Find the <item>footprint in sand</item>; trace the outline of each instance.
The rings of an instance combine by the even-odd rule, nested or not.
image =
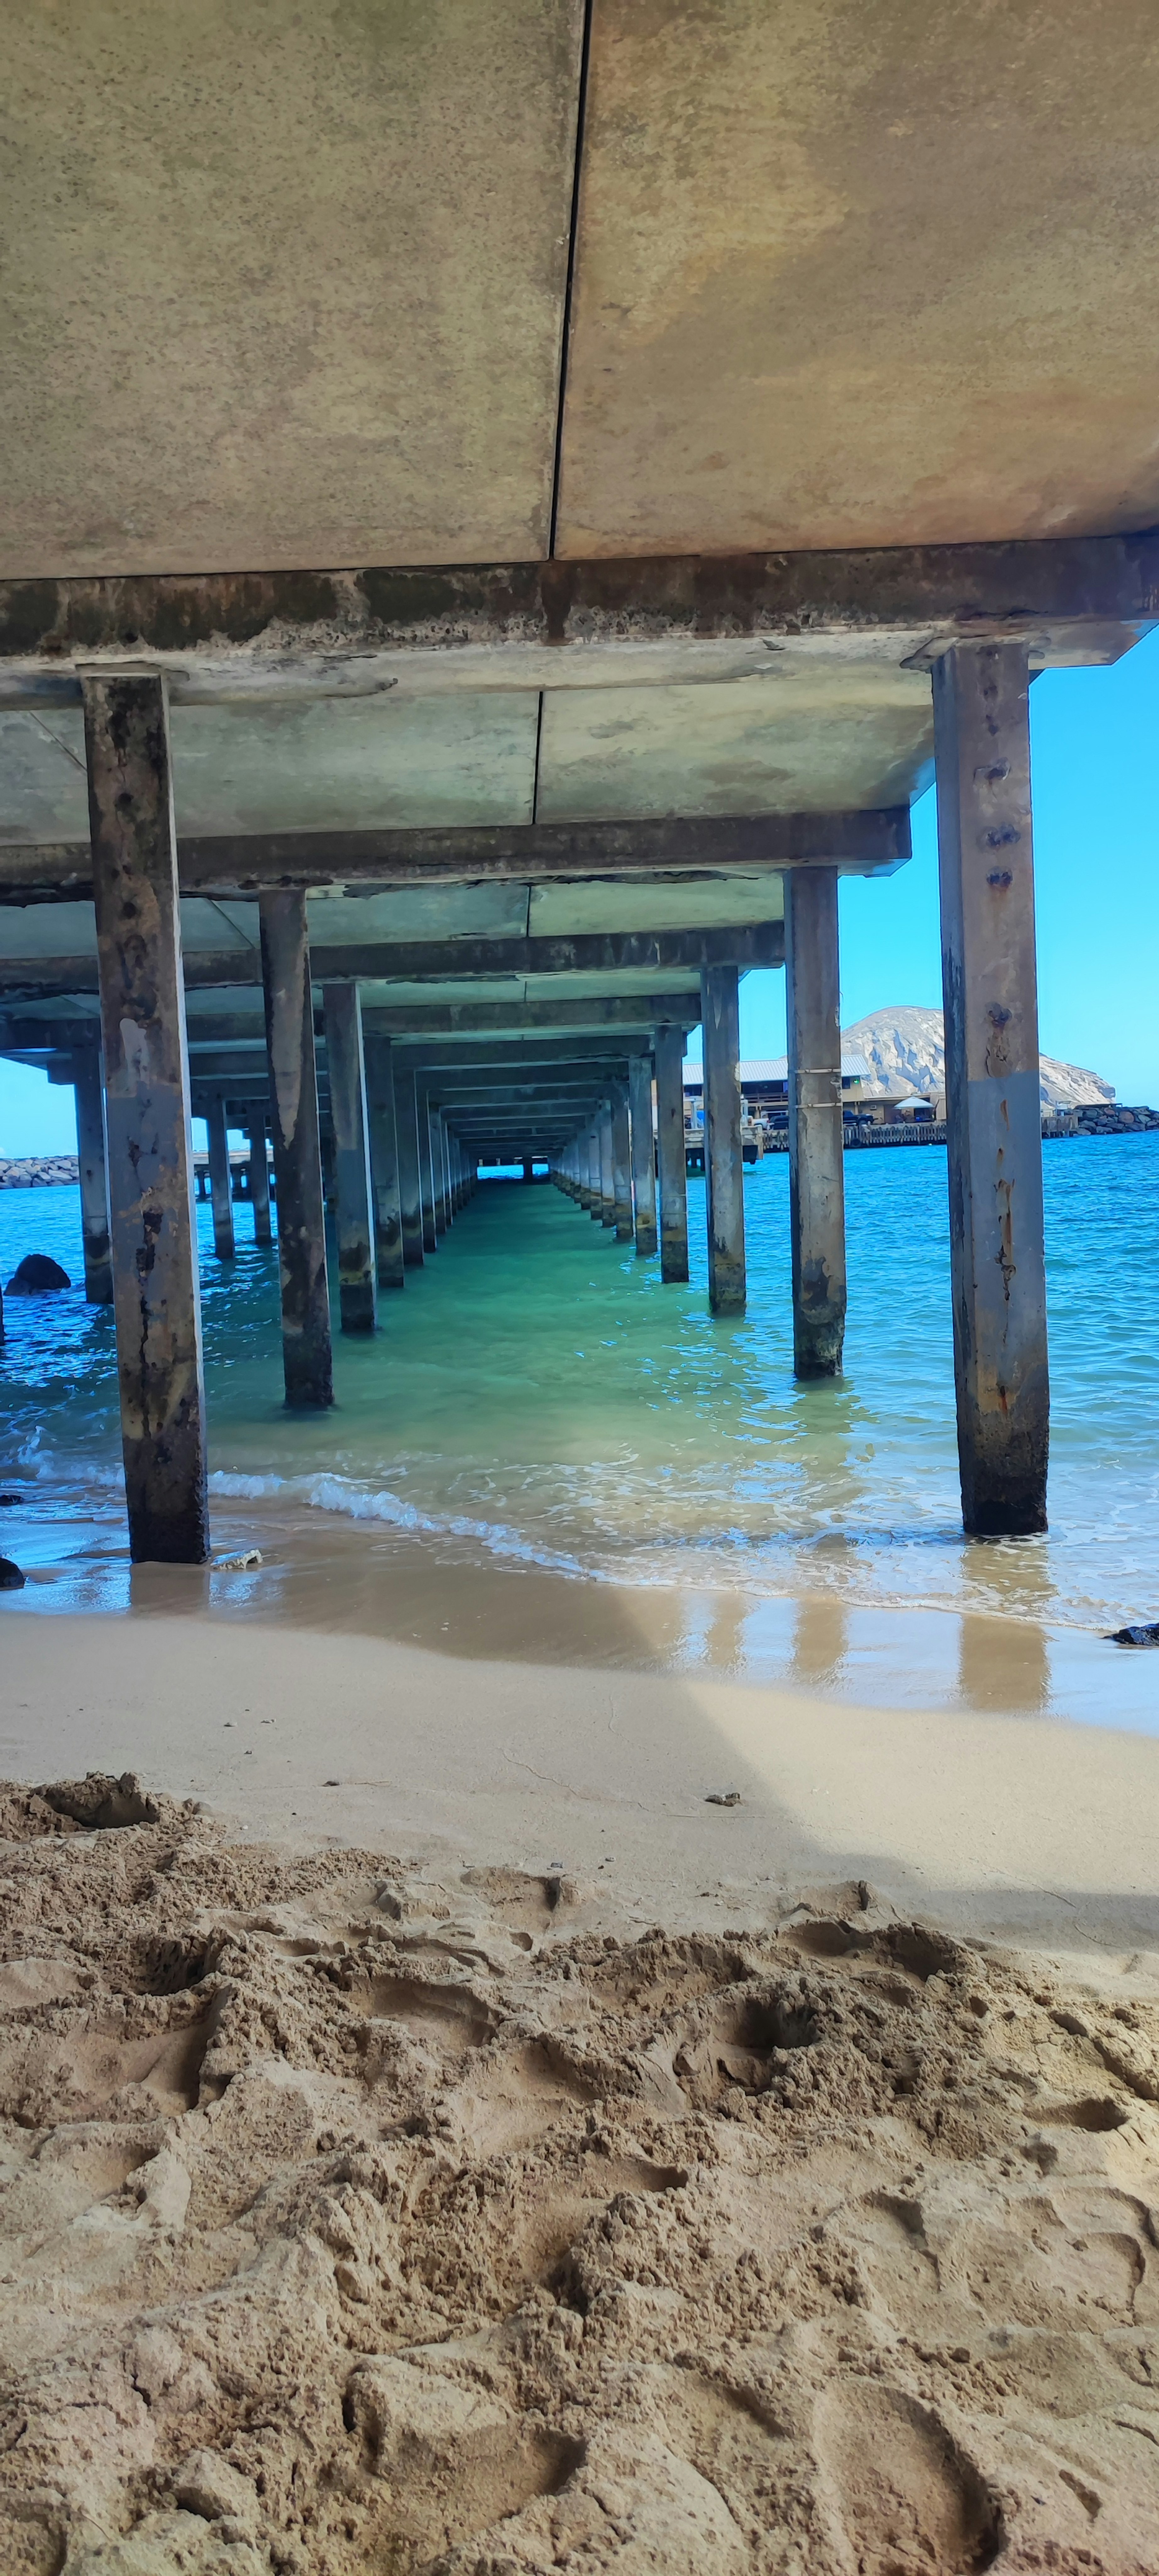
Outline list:
[[[991,2566],[1002,2541],[998,2512],[979,2473],[960,2450],[939,2417],[905,2392],[859,2378],[833,2382],[818,2401],[813,2431],[823,2499],[837,2534],[851,2546],[858,2576],[966,2576]]]
[[[672,2062],[683,2093],[699,2108],[709,2108],[733,2086],[754,2094],[767,2091],[776,2074],[780,2053],[808,2048],[820,2037],[820,2028],[811,2006],[792,1992],[776,1988],[740,1985],[712,1998],[690,2021]]]

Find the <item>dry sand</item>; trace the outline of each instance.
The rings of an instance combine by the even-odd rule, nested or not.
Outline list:
[[[421,1645],[194,1614],[160,1577],[124,1618],[3,1618],[3,1766],[48,1788],[0,1791],[0,2570],[10,2576],[524,2576],[645,2576],[930,2576],[979,2568],[1150,2576],[1159,2562],[1159,1920],[1155,1741],[1014,1715],[867,1709],[604,1661],[470,1660]],[[527,1611],[540,1650],[556,1616],[541,1589]]]

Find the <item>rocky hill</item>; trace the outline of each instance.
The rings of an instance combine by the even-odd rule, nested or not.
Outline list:
[[[940,1011],[912,1006],[899,1006],[872,1013],[842,1032],[843,1045],[864,1055],[872,1068],[871,1092],[895,1094],[904,1087],[922,1095],[945,1090],[943,1019]],[[1115,1100],[1114,1088],[1090,1070],[1040,1056],[1040,1090],[1043,1109],[1073,1108],[1085,1103],[1109,1103]]]

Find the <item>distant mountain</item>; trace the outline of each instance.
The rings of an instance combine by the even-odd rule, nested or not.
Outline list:
[[[911,1006],[899,1006],[872,1013],[841,1033],[843,1048],[863,1054],[871,1068],[870,1092],[896,1095],[904,1086],[920,1095],[943,1091],[946,1083],[942,1012]],[[1043,1108],[1070,1108],[1086,1103],[1115,1101],[1114,1088],[1093,1072],[1040,1055],[1040,1089]]]

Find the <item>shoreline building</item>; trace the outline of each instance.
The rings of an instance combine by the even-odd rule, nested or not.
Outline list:
[[[231,1255],[228,1126],[249,1128],[257,1203],[273,1143],[287,1401],[324,1409],[333,1397],[321,1159],[338,1195],[340,1329],[376,1330],[466,1205],[481,1156],[550,1160],[558,1184],[677,1279],[688,1274],[681,1070],[688,1031],[703,1028],[710,1305],[725,1316],[745,1305],[738,976],[785,965],[795,1365],[804,1377],[840,1369],[846,1304],[836,879],[905,864],[911,804],[937,768],[955,1364],[964,1525],[978,1536],[1045,1526],[1048,1425],[1028,690],[1038,670],[1114,662],[1159,615],[1159,476],[1154,459],[1159,62],[1134,12],[1109,29],[1076,0],[1046,0],[1030,20],[864,5],[851,55],[847,11],[626,9],[622,0],[480,0],[470,12],[374,6],[350,14],[182,12],[179,35],[140,0],[99,12],[24,11],[9,29],[9,216],[20,294],[0,496],[0,1049],[75,1085],[89,1294],[114,1304],[132,1556],[201,1562],[210,1546],[189,1117],[209,1120],[218,1258]]]

